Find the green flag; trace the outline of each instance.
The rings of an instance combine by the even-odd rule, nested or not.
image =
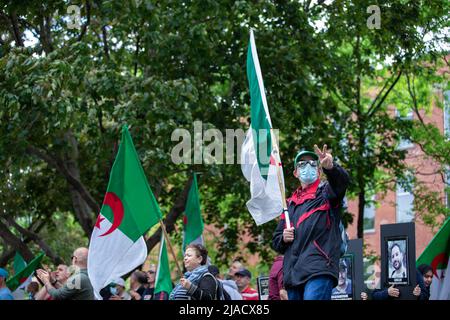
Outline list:
[[[94,227],[90,240],[88,263],[88,273],[97,298],[101,298],[99,291],[113,281],[143,264],[147,256],[147,247],[143,235],[161,219],[161,212],[149,185],[142,167],[127,126],[123,126],[120,146],[110,175],[110,179],[101,210]]]
[[[161,300],[166,300],[170,294],[173,288],[171,279],[171,275],[169,265],[167,250],[165,242],[164,233],[162,233],[161,237],[159,257],[158,268],[157,267],[155,289],[154,291],[155,297],[158,293]]]
[[[185,214],[183,218],[184,226],[184,232],[183,251],[185,251],[186,246],[192,243],[198,243],[203,244],[202,235],[204,228],[203,220],[201,214],[200,199],[197,182],[196,174],[194,172],[192,184],[189,191],[185,209]]]
[[[433,270],[433,279],[430,291],[430,300],[450,300],[450,222],[450,218],[449,218],[433,238],[417,260],[415,265],[427,264],[431,266]]]
[[[111,172],[105,200],[101,209],[101,214],[114,225],[120,224],[116,227],[134,242],[145,233],[161,219],[161,214],[160,209],[151,190],[141,164],[130,134],[126,125],[124,125],[122,131],[122,138],[118,153]],[[121,202],[122,208],[119,205],[115,206],[116,202]],[[116,218],[121,219],[121,221],[116,221]]]
[[[27,264],[26,263],[25,261],[18,251],[17,250],[14,259],[13,266],[15,274],[17,274],[25,268]]]
[[[263,224],[279,216],[283,211],[284,202],[282,196],[282,190],[284,193],[284,180],[281,159],[276,147],[276,133],[273,128],[269,111],[263,80],[262,73],[258,57],[256,45],[253,31],[250,31],[250,39],[247,54],[247,76],[249,85],[250,97],[250,107],[251,125],[241,149],[241,169],[244,176],[250,183],[251,198],[247,203],[247,208],[258,226]]]
[[[11,291],[15,291],[20,285],[30,277],[37,268],[45,254],[42,252],[37,256],[20,271],[7,281],[7,286]]]

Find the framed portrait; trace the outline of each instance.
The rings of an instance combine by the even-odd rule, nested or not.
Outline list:
[[[356,239],[354,240],[349,240],[348,247],[346,254],[340,258],[339,265],[339,271],[338,284],[332,291],[331,300],[360,300],[360,296],[363,289],[364,282],[363,281],[363,243],[362,239]]]
[[[259,300],[268,300],[269,296],[269,277],[265,276],[262,276],[257,278],[257,286],[258,290]]]
[[[406,285],[410,284],[409,278],[408,261],[408,241],[407,237],[401,237],[397,238],[387,238],[385,242],[386,246],[387,258],[386,260],[388,273],[387,276],[387,283],[390,285]]]
[[[403,300],[416,300],[417,298],[412,293],[416,284],[416,268],[415,263],[416,259],[415,254],[415,224],[412,222],[408,223],[401,223],[381,225],[381,281],[382,287],[387,288],[393,285],[400,291],[400,296],[396,299]]]
[[[340,258],[339,263],[339,272],[338,285],[332,290],[332,294],[331,299],[334,300],[353,300],[354,296],[354,281],[353,283],[354,277],[354,254],[347,254]]]

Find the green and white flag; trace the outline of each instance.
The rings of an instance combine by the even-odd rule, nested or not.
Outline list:
[[[415,265],[427,264],[431,266],[433,270],[433,280],[430,289],[430,300],[450,300],[450,224],[450,218],[449,218],[433,238],[417,260]]]
[[[14,300],[24,300],[25,298],[26,293],[26,289],[29,283],[31,282],[33,274],[32,274],[26,278],[20,279],[21,283],[17,289],[12,292],[12,294],[14,298]],[[16,252],[13,263],[14,272],[15,276],[17,274],[25,268],[27,264],[26,262],[20,254],[19,252]]]
[[[15,300],[22,300],[26,299],[26,289],[31,280],[35,270],[36,270],[45,254],[42,252],[31,261],[27,264],[19,253],[17,252],[15,256],[13,266],[15,271],[15,275],[7,281],[7,286],[12,292],[12,294]]]
[[[113,281],[144,263],[147,256],[147,248],[143,235],[162,218],[160,209],[148,183],[127,127],[123,125],[122,136],[117,156],[113,165],[107,190],[100,213],[91,236],[88,260],[88,273],[97,299],[101,299],[99,291]]]
[[[187,245],[196,243],[204,245],[203,237],[202,235],[204,228],[203,220],[201,215],[200,200],[197,181],[196,174],[194,173],[192,184],[189,191],[185,209],[185,213],[183,217],[184,228],[183,247],[183,253]]]
[[[165,242],[164,233],[162,233],[161,237],[159,257],[158,268],[157,267],[154,295],[156,296],[158,293],[161,298],[166,297],[165,301],[169,296],[173,288],[172,283],[167,250]]]
[[[273,136],[272,125],[267,103],[261,70],[258,58],[253,31],[250,31],[250,41],[247,54],[247,75],[250,89],[251,107],[251,127],[248,131],[241,150],[241,168],[245,177],[250,183],[251,198],[247,203],[247,208],[258,226],[273,219],[280,215],[283,210],[282,198],[277,170],[277,166],[281,167],[281,160],[275,146],[276,137]],[[282,171],[281,169],[280,177],[282,188],[284,188],[284,180]]]

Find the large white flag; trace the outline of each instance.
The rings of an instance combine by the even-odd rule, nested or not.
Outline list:
[[[284,193],[284,180],[279,153],[276,146],[276,139],[269,114],[263,81],[254,39],[253,30],[250,33],[250,42],[247,55],[247,75],[250,89],[251,105],[251,126],[248,131],[241,150],[241,168],[244,176],[250,183],[251,198],[247,203],[247,207],[257,225],[260,225],[275,218],[281,214],[283,210],[283,203],[281,189],[282,187]]]

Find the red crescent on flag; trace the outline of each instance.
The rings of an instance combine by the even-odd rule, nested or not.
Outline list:
[[[276,165],[276,161],[273,155],[271,155],[270,158],[270,165],[274,165],[275,166]]]
[[[121,223],[124,215],[124,208],[122,202],[118,196],[115,193],[111,192],[107,192],[103,203],[104,205],[108,205],[111,209],[113,213],[113,223],[108,231],[107,230],[104,234],[100,235],[100,237],[105,236],[111,233],[120,226]]]
[[[437,255],[436,255],[433,260],[432,259],[431,265],[433,272],[434,275],[439,279],[438,275],[437,274],[437,267],[440,263],[444,263],[445,264],[447,258],[445,253],[441,253]]]

